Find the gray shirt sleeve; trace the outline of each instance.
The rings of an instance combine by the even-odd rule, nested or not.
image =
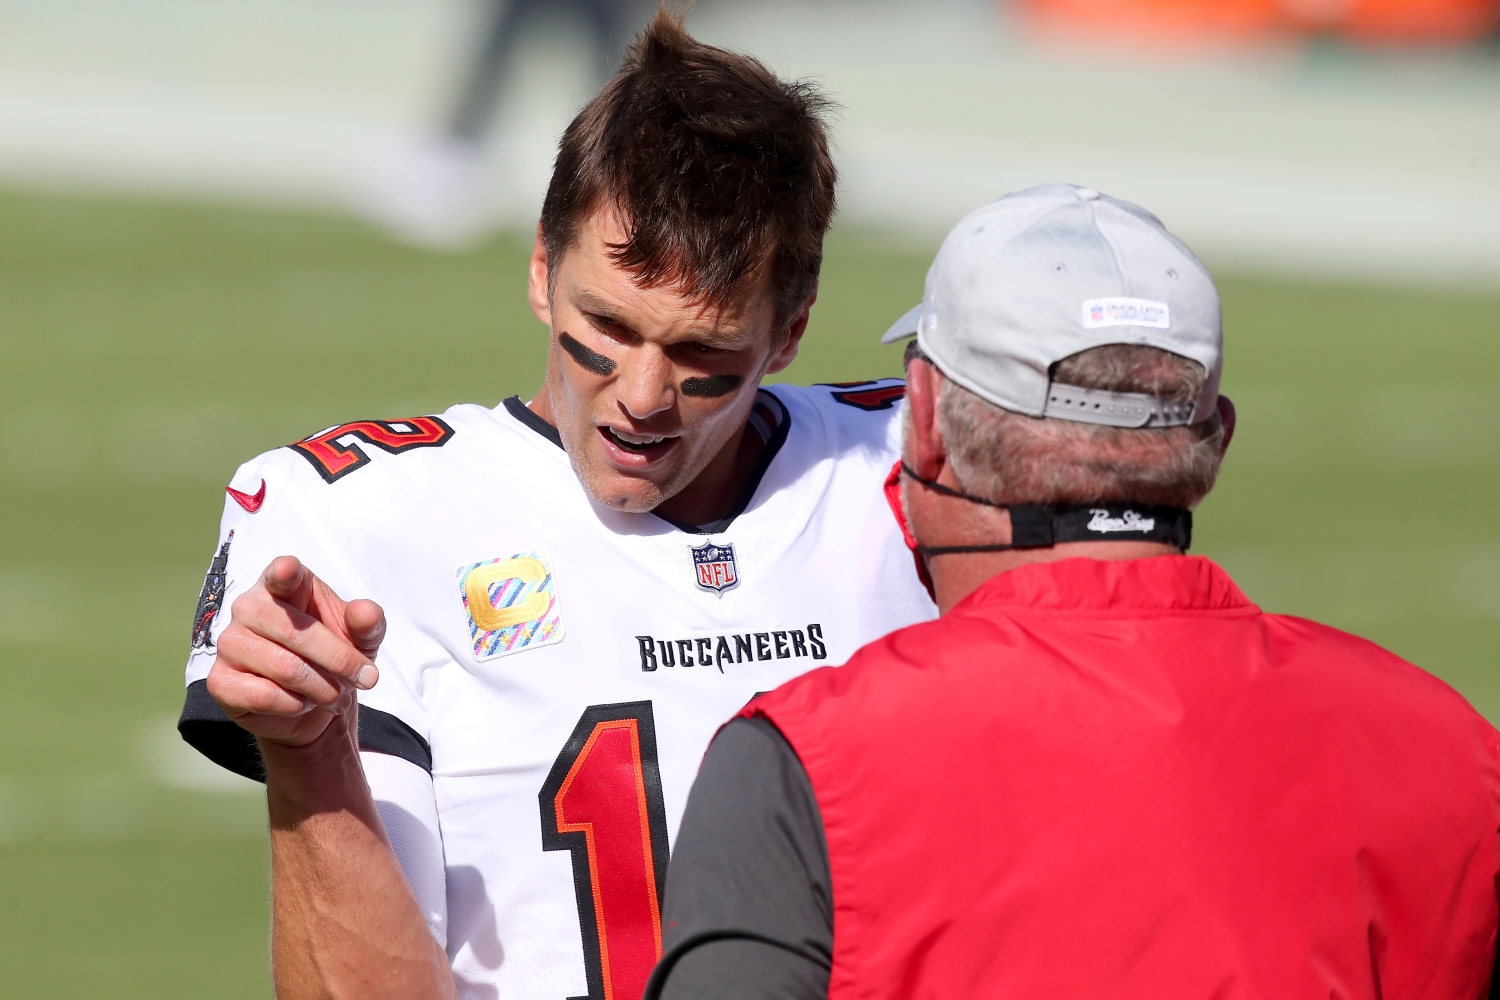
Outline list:
[[[762,719],[737,719],[725,727],[710,746],[690,795],[669,866],[664,905],[664,954],[647,987],[645,1000],[826,1000],[833,947],[833,909],[828,857],[821,818],[811,784],[792,747],[772,724]]]

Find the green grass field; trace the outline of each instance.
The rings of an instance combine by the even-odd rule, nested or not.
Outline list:
[[[460,256],[430,256],[398,248],[353,222],[264,212],[0,195],[0,708],[0,994],[17,998],[266,998],[266,883],[260,802],[242,790],[210,790],[171,744],[193,604],[214,545],[223,485],[239,461],[347,418],[408,415],[535,390],[545,340],[524,302],[525,249],[512,239]],[[1200,509],[1197,550],[1220,559],[1266,608],[1319,618],[1378,640],[1452,682],[1492,718],[1500,718],[1500,523],[1492,509],[1500,478],[1500,297],[1222,277],[1228,342],[1226,389],[1238,402],[1242,424],[1218,490]],[[876,343],[888,321],[919,299],[928,254],[846,232],[833,238],[808,344],[789,381],[845,380],[896,373],[900,351]]]

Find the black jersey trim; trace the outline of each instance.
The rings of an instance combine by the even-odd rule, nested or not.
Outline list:
[[[234,773],[261,782],[266,780],[255,737],[229,719],[207,690],[206,679],[191,683],[187,688],[184,705],[177,727],[182,739],[213,762]]]
[[[533,431],[544,437],[558,447],[564,448],[557,428],[529,409],[517,394],[504,400],[503,405],[512,416]]]
[[[210,760],[229,771],[260,782],[265,782],[265,772],[255,739],[251,734],[229,719],[207,690],[206,679],[188,685],[178,730],[183,739]],[[361,705],[359,709],[359,741],[361,750],[385,754],[407,760],[431,774],[432,756],[429,744],[407,724],[394,715]]]
[[[723,533],[749,506],[771,464],[787,439],[792,423],[791,412],[782,401],[767,389],[762,388],[760,392],[763,397],[773,402],[780,415],[780,419],[769,440],[766,444],[735,504],[724,517],[701,526],[690,525],[658,513],[655,515],[685,533],[701,535],[711,535]]]
[[[430,745],[416,731],[395,715],[361,705],[359,711],[359,741],[361,750],[385,754],[406,760],[420,767],[430,775],[433,767]]]

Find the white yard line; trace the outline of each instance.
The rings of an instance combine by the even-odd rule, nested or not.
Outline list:
[[[144,721],[138,729],[133,761],[127,757],[119,771],[46,775],[0,775],[0,845],[25,842],[97,842],[147,839],[188,840],[262,835],[265,826],[263,786],[220,769],[182,742],[175,730],[175,716],[164,715]]]

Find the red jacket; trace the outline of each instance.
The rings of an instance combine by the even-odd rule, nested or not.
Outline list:
[[[1146,1000],[1481,997],[1490,976],[1496,943],[1500,829],[1500,735],[1447,685],[1366,641],[1305,620],[1262,614],[1209,559],[1172,556],[1129,561],[1072,560],[1029,566],[995,577],[941,619],[904,629],[864,648],[846,667],[814,671],[751,703],[786,735],[809,773],[825,826],[834,891],[833,998],[1138,998]]]

